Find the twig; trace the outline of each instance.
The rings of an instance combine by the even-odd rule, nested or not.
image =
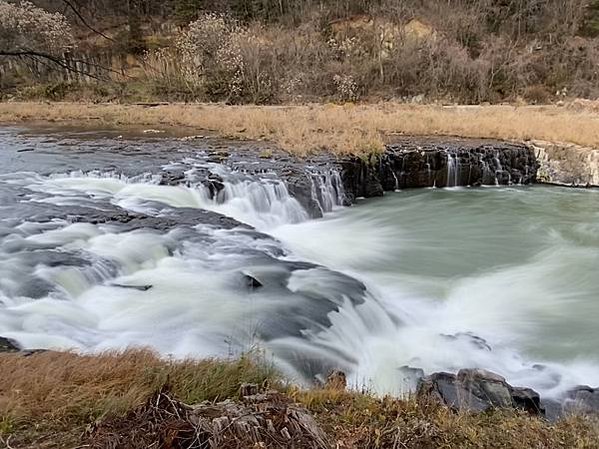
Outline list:
[[[101,32],[102,31],[97,30],[87,23],[87,22],[80,13],[73,5],[69,0],[62,0],[75,14],[81,21],[84,25],[86,27],[92,31],[93,32],[101,36],[110,41],[115,42],[115,40]]]

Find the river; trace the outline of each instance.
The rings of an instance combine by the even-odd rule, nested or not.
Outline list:
[[[599,331],[595,323],[599,310],[599,191],[550,187],[458,188],[405,190],[343,208],[333,193],[328,198],[331,211],[314,221],[273,173],[250,176],[213,161],[194,143],[175,139],[127,138],[114,133],[26,132],[8,127],[0,130],[0,333],[25,347],[96,352],[144,345],[171,357],[232,357],[252,350],[296,382],[307,384],[334,368],[345,370],[352,385],[381,393],[403,394],[414,388],[413,367],[429,373],[477,366],[501,373],[512,384],[533,387],[546,396],[557,396],[566,389],[581,384],[599,385]],[[223,180],[223,189],[214,199],[200,176],[208,172]],[[164,185],[161,175],[165,169],[179,168],[185,177],[179,184]],[[330,183],[315,187],[326,190]]]

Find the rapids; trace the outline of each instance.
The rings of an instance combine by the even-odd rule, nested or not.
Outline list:
[[[83,353],[145,345],[171,357],[228,357],[255,350],[297,382],[308,384],[334,368],[345,370],[352,384],[381,393],[404,394],[415,386],[407,366],[430,372],[480,366],[504,375],[510,383],[532,387],[549,397],[581,383],[599,385],[599,331],[594,321],[599,314],[599,191],[543,187],[425,189],[400,191],[344,209],[338,172],[311,170],[312,196],[326,215],[315,221],[289,191],[284,180],[270,170],[255,176],[214,161],[200,146],[171,139],[117,139],[114,135],[68,136],[26,134],[6,127],[0,134],[0,333],[28,348],[75,349]],[[179,183],[163,184],[164,170],[177,169],[183,174]],[[202,180],[206,173],[223,181],[216,195]]]

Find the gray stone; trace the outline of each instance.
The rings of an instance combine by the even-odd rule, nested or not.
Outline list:
[[[434,373],[422,380],[417,391],[417,395],[435,399],[456,411],[475,412],[482,412],[496,408],[517,408],[525,410],[533,414],[543,414],[543,409],[540,403],[540,397],[535,391],[527,388],[516,388],[509,385],[503,377],[495,373],[482,369],[461,369],[457,375],[449,373]]]
[[[529,388],[512,387],[511,393],[513,405],[514,407],[528,412],[534,415],[541,415],[545,414],[545,410],[541,403],[540,395],[535,391]]]
[[[599,389],[592,388],[588,386],[580,386],[569,391],[563,403],[563,410],[567,413],[590,414],[599,414]]]
[[[5,352],[19,352],[21,349],[17,342],[11,339],[6,338],[4,337],[0,337],[0,353]]]

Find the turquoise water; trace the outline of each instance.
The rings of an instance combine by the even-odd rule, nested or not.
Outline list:
[[[410,365],[432,370],[450,370],[462,366],[480,366],[498,371],[517,382],[536,383],[524,372],[536,363],[554,364],[558,372],[587,383],[599,380],[596,365],[599,357],[599,191],[538,186],[523,188],[477,188],[409,190],[388,194],[383,198],[363,201],[354,207],[340,210],[323,220],[303,224],[304,233],[290,227],[279,232],[279,236],[291,246],[295,253],[349,273],[367,283],[371,291],[403,321],[396,332],[387,333],[366,349],[368,362],[361,376],[369,379],[383,374],[388,366]],[[493,351],[493,358],[475,350],[446,344],[438,335],[469,334],[484,338]],[[380,377],[379,384],[393,383]]]

